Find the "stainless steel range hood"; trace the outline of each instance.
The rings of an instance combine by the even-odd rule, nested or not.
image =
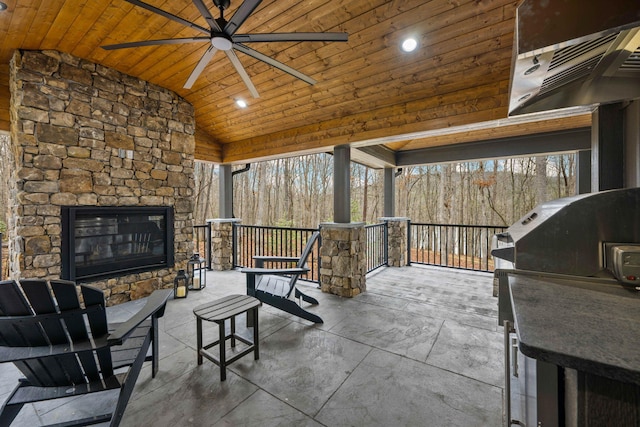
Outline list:
[[[609,103],[640,98],[640,1],[634,0],[523,0],[517,11],[509,109],[509,115],[514,115],[558,109],[567,107]]]

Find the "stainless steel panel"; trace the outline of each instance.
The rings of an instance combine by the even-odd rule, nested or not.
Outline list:
[[[637,66],[637,58],[640,51],[640,4],[635,0],[593,0],[586,5],[582,0],[549,1],[545,0],[524,0],[517,9],[516,44],[514,48],[509,109],[509,115],[546,111],[575,106],[585,106],[618,102],[640,97],[640,73]]]

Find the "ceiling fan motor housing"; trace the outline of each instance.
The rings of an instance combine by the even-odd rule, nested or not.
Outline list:
[[[223,51],[227,51],[232,49],[233,45],[233,44],[230,38],[223,35],[216,35],[211,38],[211,44],[217,49]]]
[[[229,8],[230,4],[230,0],[213,0],[213,4],[219,9],[225,10]]]

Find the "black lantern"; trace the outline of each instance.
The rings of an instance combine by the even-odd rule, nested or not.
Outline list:
[[[206,286],[206,275],[205,262],[204,258],[200,258],[199,254],[195,253],[188,262],[187,269],[188,267],[189,283],[189,290],[196,290],[198,291],[204,289]]]
[[[187,296],[189,287],[188,286],[189,279],[184,270],[180,269],[178,272],[174,280],[174,298],[186,298]]]

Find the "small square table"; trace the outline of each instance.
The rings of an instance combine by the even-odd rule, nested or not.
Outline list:
[[[203,356],[219,366],[221,382],[226,379],[226,366],[253,351],[255,360],[259,360],[258,307],[262,304],[258,299],[247,295],[230,295],[221,299],[195,307],[193,311],[197,320],[197,361],[200,366],[203,361]],[[253,327],[253,342],[236,334],[235,316],[246,312],[251,323],[247,325]],[[203,344],[202,325],[203,320],[217,323],[219,328],[219,340],[208,344]],[[227,360],[225,353],[225,344],[227,339],[231,339],[231,347],[235,347],[237,339],[247,345],[247,348]],[[212,347],[219,344],[219,358],[207,350]],[[230,334],[226,336],[225,323],[226,319],[230,320],[231,329]]]

